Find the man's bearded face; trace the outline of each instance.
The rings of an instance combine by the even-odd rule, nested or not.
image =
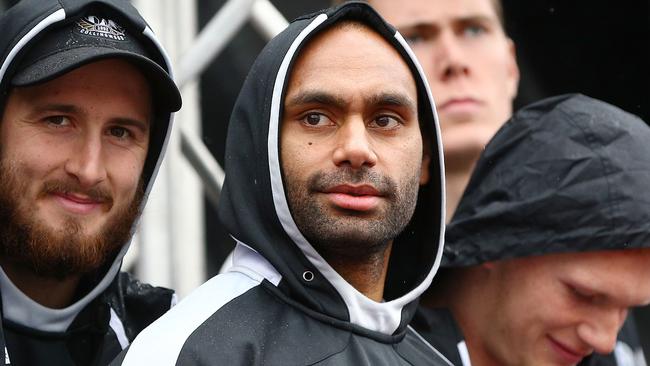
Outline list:
[[[29,269],[39,276],[57,278],[61,279],[74,274],[84,274],[100,268],[107,260],[111,260],[120,248],[130,239],[132,226],[139,213],[139,207],[143,196],[142,181],[134,198],[122,207],[113,210],[112,215],[98,232],[86,233],[81,219],[71,216],[64,218],[58,227],[54,227],[40,219],[31,206],[29,197],[25,197],[28,183],[18,170],[5,162],[0,160],[0,226],[0,254],[4,259]],[[44,182],[38,196],[44,196],[54,191],[77,192],[81,190],[74,181],[53,180]],[[110,194],[102,189],[94,189],[85,193],[96,199],[111,200]]]

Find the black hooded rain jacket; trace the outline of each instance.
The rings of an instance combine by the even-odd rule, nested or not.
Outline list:
[[[517,112],[496,134],[486,147],[478,162],[457,210],[448,226],[442,267],[472,266],[486,262],[526,256],[587,251],[650,247],[650,202],[647,198],[650,179],[650,127],[637,117],[606,103],[578,94],[552,97],[532,104]],[[461,331],[448,310],[419,308],[412,326],[453,362],[465,366],[470,366],[469,356]],[[619,334],[615,352],[610,355],[593,355],[580,362],[581,366],[646,366],[633,320],[629,316]]]

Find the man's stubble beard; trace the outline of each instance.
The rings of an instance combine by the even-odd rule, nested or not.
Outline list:
[[[19,173],[15,169],[0,159],[0,256],[5,260],[28,270],[41,277],[48,278],[63,279],[72,275],[83,275],[97,270],[114,257],[123,245],[127,243],[131,236],[133,224],[139,215],[139,209],[144,195],[142,180],[138,184],[138,188],[134,197],[130,204],[115,211],[98,233],[91,235],[84,234],[83,223],[72,217],[67,217],[60,228],[53,229],[34,215],[20,200],[26,192],[27,182],[20,181]],[[50,182],[43,183],[43,189],[59,186],[75,187],[73,182]]]
[[[399,185],[390,178],[368,169],[356,170],[345,168],[330,173],[318,172],[312,175],[305,184],[285,177],[287,196],[293,219],[301,232],[322,256],[330,260],[351,260],[361,263],[383,256],[387,247],[395,237],[399,235],[410,221],[416,206],[419,187],[420,171],[418,170]],[[332,209],[326,207],[319,201],[313,198],[316,192],[344,183],[358,184],[363,183],[370,183],[383,195],[382,200],[387,204],[381,212],[370,215],[349,210],[341,210],[340,216],[335,216],[330,213]]]

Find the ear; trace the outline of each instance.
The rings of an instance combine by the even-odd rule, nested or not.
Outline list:
[[[507,75],[508,80],[507,81],[508,92],[512,99],[516,98],[520,77],[520,72],[518,67],[516,54],[516,50],[513,40],[507,37],[508,56]]]
[[[430,174],[429,169],[431,159],[429,150],[430,150],[428,143],[425,143],[423,147],[422,163],[421,170],[420,179],[419,183],[421,187],[427,184],[430,178]]]

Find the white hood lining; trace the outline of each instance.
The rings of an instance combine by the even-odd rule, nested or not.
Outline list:
[[[110,318],[109,325],[115,334],[118,341],[120,345],[123,351],[130,343],[127,336],[122,322],[117,314],[111,306],[110,311]]]
[[[66,19],[65,9],[59,9],[45,18],[20,39],[10,52],[0,68],[0,80],[3,80],[7,69],[14,59],[18,52],[44,29],[51,25]]]

